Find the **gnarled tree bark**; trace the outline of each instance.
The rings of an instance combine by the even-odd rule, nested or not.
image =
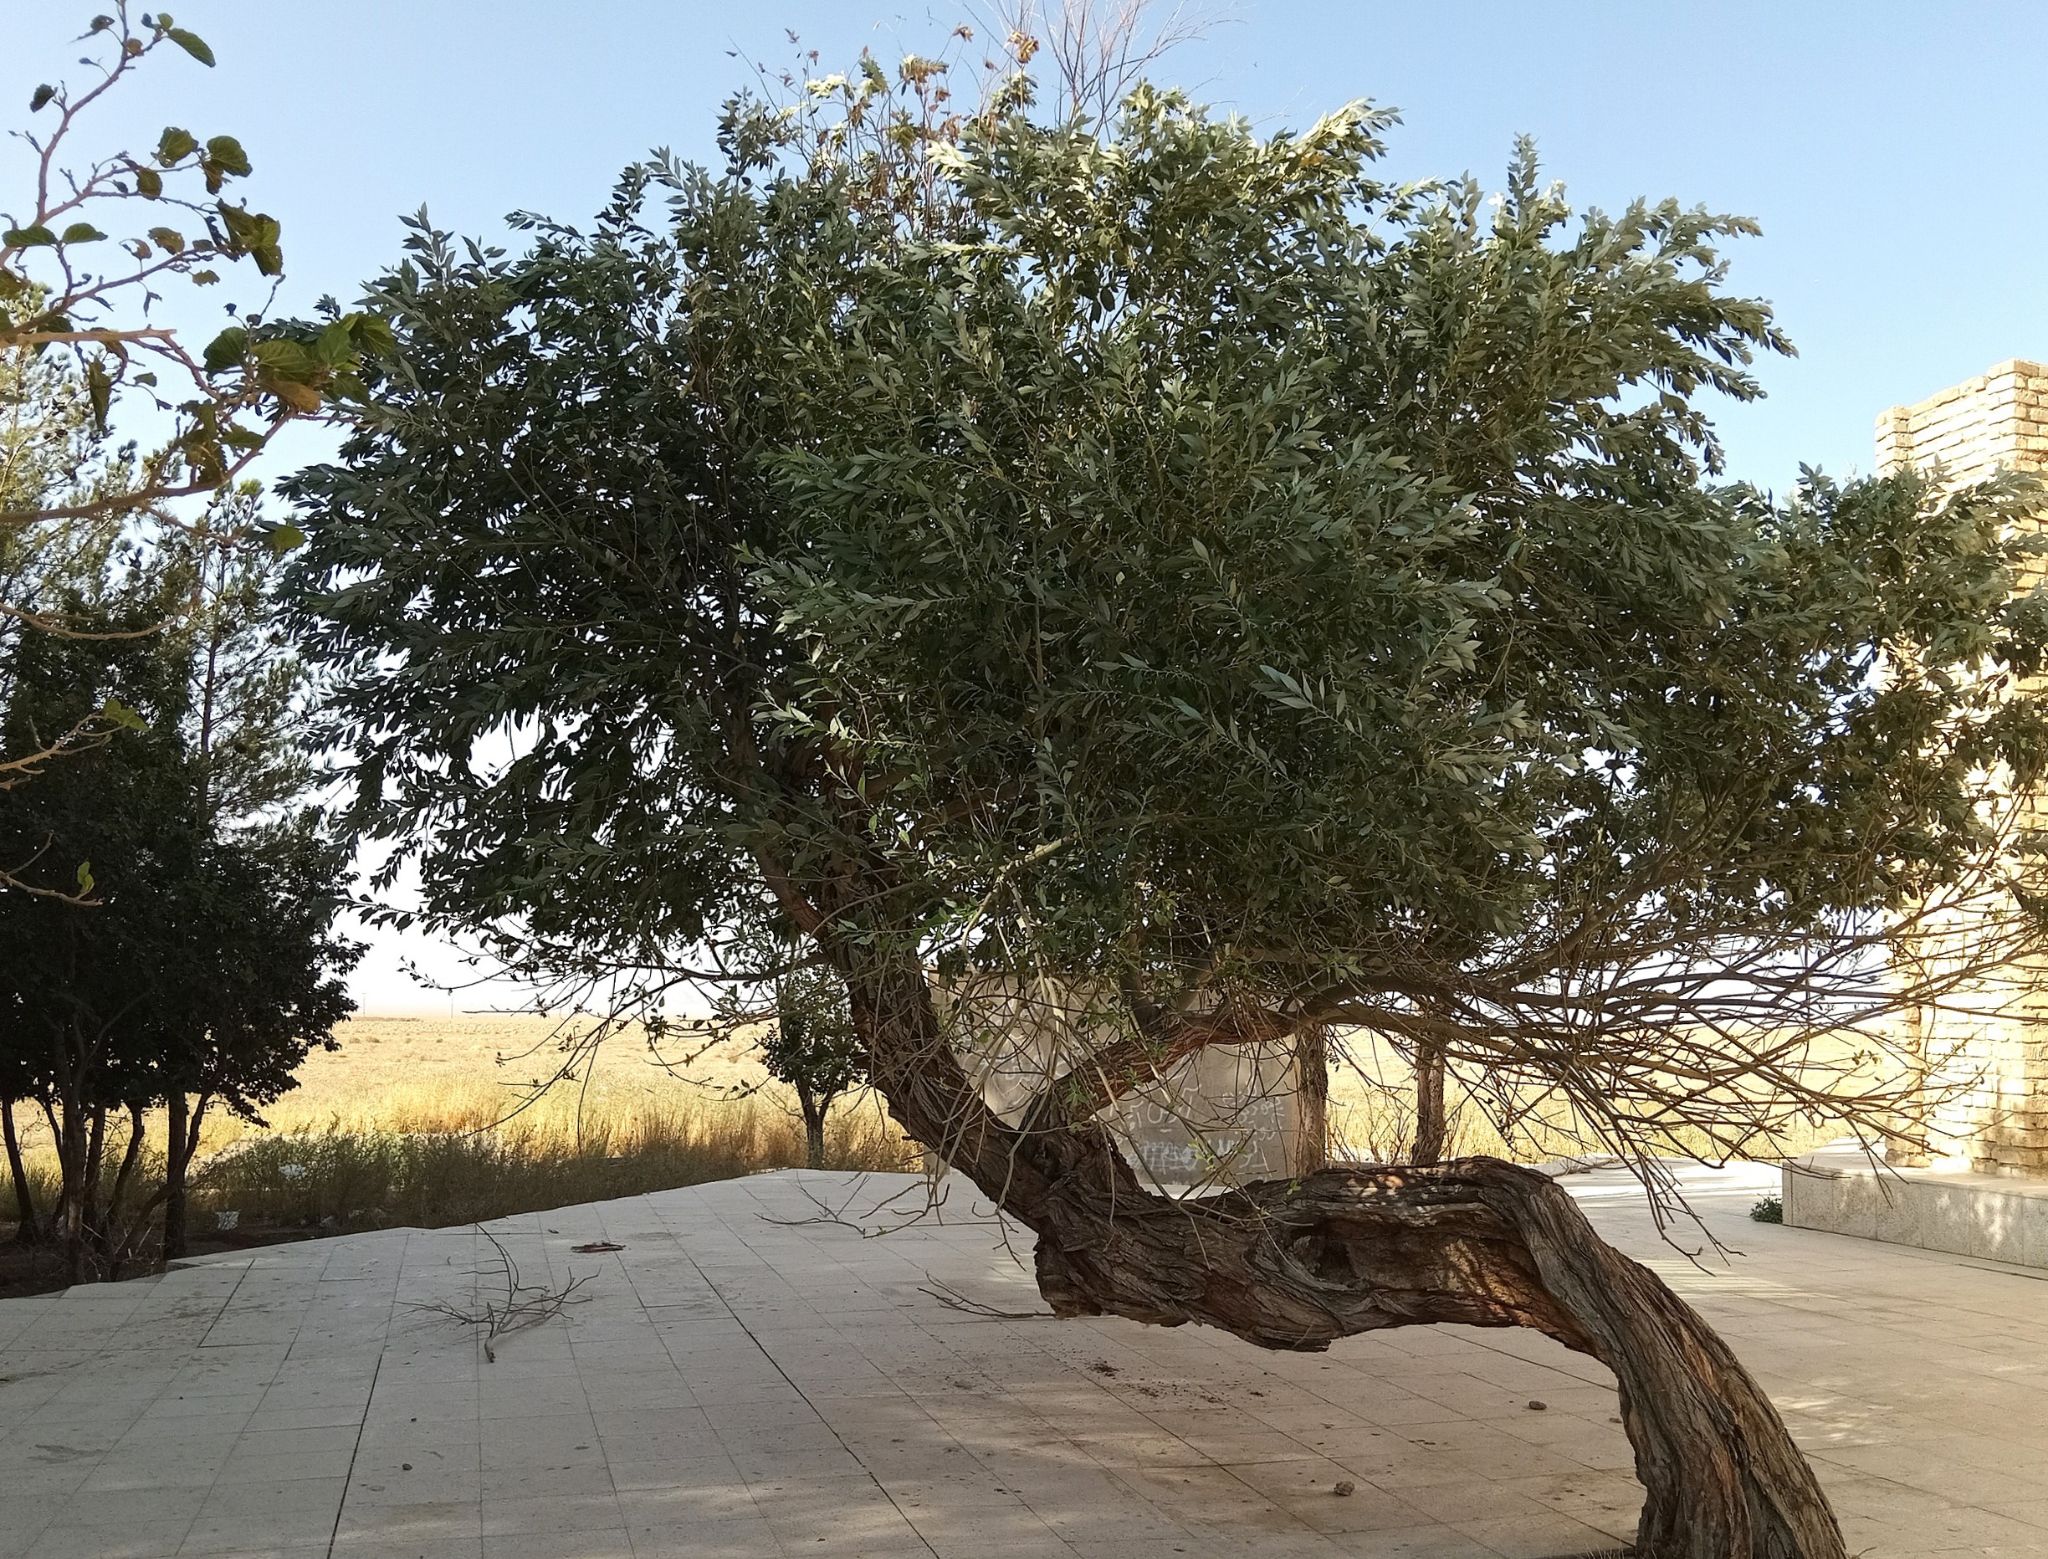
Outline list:
[[[1043,1296],[1061,1316],[1113,1314],[1156,1325],[1210,1324],[1264,1348],[1317,1351],[1344,1337],[1400,1325],[1439,1323],[1530,1327],[1607,1364],[1618,1380],[1620,1408],[1646,1496],[1635,1544],[1642,1559],[1844,1559],[1842,1535],[1820,1488],[1766,1395],[1702,1318],[1651,1272],[1601,1241],[1569,1196],[1545,1176],[1501,1161],[1473,1157],[1431,1167],[1339,1169],[1182,1202],[1146,1191],[1100,1124],[1067,1119],[1042,1099],[1015,1128],[988,1109],[951,1050],[918,961],[827,939],[848,980],[855,1019],[872,1041],[872,1079],[900,1124],[1037,1235],[1036,1272]]]

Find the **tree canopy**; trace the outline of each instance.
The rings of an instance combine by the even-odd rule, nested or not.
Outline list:
[[[1789,501],[1719,484],[1708,395],[1754,396],[1750,354],[1784,346],[1762,304],[1725,294],[1717,240],[1747,224],[1664,203],[1575,218],[1523,149],[1491,211],[1471,182],[1417,192],[1375,176],[1384,116],[1359,108],[1270,141],[1167,96],[1138,95],[1113,138],[1008,120],[958,159],[956,215],[939,238],[910,239],[817,170],[635,168],[590,235],[535,220],[530,252],[464,251],[427,230],[373,296],[404,344],[378,420],[336,465],[304,475],[317,651],[341,671],[340,728],[362,755],[362,824],[418,846],[429,914],[491,934],[522,964],[666,967],[859,856],[887,882],[859,913],[939,963],[1094,979],[1158,1051],[1213,1036],[1330,1020],[1445,1041],[1470,1070],[1560,1088],[1617,1147],[1668,1141],[1674,1076],[1709,1066],[1814,1101],[1782,1039],[1855,1026],[1897,1003],[1871,975],[1887,915],[1954,894],[2014,909],[2005,839],[1979,813],[1986,769],[2039,770],[2041,709],[2012,690],[2042,642],[2011,490],[1935,501],[1917,479],[1803,484]],[[1720,1151],[1770,1146],[1769,1119],[1697,1108]],[[2002,952],[2032,927],[2000,915]]]

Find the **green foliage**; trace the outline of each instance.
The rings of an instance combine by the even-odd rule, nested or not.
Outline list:
[[[54,1226],[78,1276],[115,1271],[141,1230],[119,1213],[132,1202],[128,1168],[106,1176],[107,1122],[166,1102],[195,1097],[250,1120],[290,1086],[298,1064],[353,1009],[342,979],[360,951],[333,934],[348,876],[348,855],[302,802],[313,772],[294,725],[303,675],[277,643],[268,590],[272,554],[200,548],[191,562],[161,552],[115,567],[101,561],[51,580],[30,604],[64,629],[18,634],[8,653],[0,734],[9,749],[56,755],[30,782],[0,791],[0,859],[14,865],[14,886],[0,900],[0,1101],[36,1100],[57,1125],[61,1189]],[[165,632],[163,621],[197,597],[199,605],[182,628]],[[167,1156],[180,1166],[191,1144],[173,1140]]]
[[[1939,501],[1912,477],[1839,486],[1809,475],[1789,501],[1719,484],[1711,398],[1754,398],[1753,355],[1788,349],[1763,304],[1727,293],[1721,243],[1751,225],[1667,201],[1575,214],[1522,146],[1494,204],[1472,183],[1393,185],[1376,174],[1387,116],[1359,105],[1270,139],[1169,95],[1136,92],[1111,132],[999,116],[932,165],[948,188],[912,223],[829,154],[782,161],[777,133],[736,111],[726,169],[636,166],[588,233],[533,218],[523,253],[456,244],[423,224],[369,298],[404,360],[372,383],[379,408],[336,463],[302,473],[299,572],[315,654],[337,677],[334,735],[361,756],[355,824],[419,860],[428,916],[491,936],[512,960],[575,970],[672,962],[715,929],[786,914],[845,959],[878,943],[937,966],[1086,979],[1127,1016],[1248,1010],[1382,1026],[1451,1025],[1479,1064],[1534,1076],[1594,1110],[1668,1092],[1674,1056],[1733,979],[1755,1003],[1883,914],[1987,871],[1986,770],[2038,774],[2048,742],[2031,674],[2045,641],[2013,484]]]
[[[1783,1224],[1783,1200],[1776,1196],[1767,1196],[1758,1200],[1749,1212],[1753,1221],[1766,1224]]]
[[[30,114],[47,116],[21,133],[43,174],[24,190],[0,223],[0,354],[69,355],[91,383],[98,424],[105,432],[131,397],[147,404],[144,425],[171,424],[171,435],[139,456],[130,484],[91,499],[83,514],[150,514],[160,502],[229,486],[286,419],[316,414],[360,392],[357,368],[365,340],[352,325],[311,357],[263,321],[263,306],[225,309],[234,322],[201,356],[149,318],[149,303],[173,283],[209,288],[221,282],[221,268],[246,264],[259,278],[278,278],[285,268],[279,223],[226,193],[230,183],[252,176],[253,161],[237,137],[166,126],[150,151],[102,150],[70,163],[87,111],[165,48],[212,67],[210,45],[163,14],[134,14],[125,0],[86,30],[93,53],[81,61],[99,77],[76,91],[64,84],[40,85],[30,99]],[[80,518],[81,504],[22,508],[0,504],[0,529]],[[120,258],[96,257],[87,246],[117,246]]]
[[[868,1048],[853,1024],[843,983],[831,973],[805,968],[785,975],[772,982],[774,1013],[770,1027],[757,1044],[769,1076],[796,1088],[807,1112],[814,1108],[820,1119],[834,1099],[863,1082]]]

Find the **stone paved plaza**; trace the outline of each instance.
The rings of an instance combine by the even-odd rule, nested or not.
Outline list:
[[[1605,1371],[1532,1334],[1423,1327],[1352,1340],[1321,1356],[1267,1354],[1210,1331],[988,1317],[943,1303],[946,1289],[1001,1310],[1030,1310],[1036,1296],[987,1211],[956,1190],[942,1213],[877,1239],[813,1217],[821,1201],[868,1227],[922,1200],[913,1180],[786,1173],[506,1220],[492,1227],[531,1282],[591,1275],[563,1317],[501,1340],[490,1363],[470,1329],[420,1306],[482,1298],[493,1249],[474,1231],[397,1231],[282,1246],[138,1281],[0,1304],[0,1559],[161,1559],[188,1555],[355,1559],[846,1559],[1137,1559],[1148,1555],[1528,1559],[1608,1548],[1627,1535],[1638,1499]],[[1741,1215],[1773,1174],[1695,1175],[1695,1205],[1743,1257],[1701,1269],[1656,1240],[1639,1195],[1608,1173],[1571,1181],[1603,1231],[1655,1265],[1729,1335],[1821,1468],[1857,1550],[1876,1556],[2048,1557],[2048,1274],[1749,1222]],[[594,1239],[618,1242],[619,1253],[572,1255]]]

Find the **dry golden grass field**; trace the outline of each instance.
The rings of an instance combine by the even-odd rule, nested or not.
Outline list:
[[[803,1164],[803,1130],[788,1091],[770,1081],[749,1048],[739,1042],[693,1054],[687,1041],[671,1041],[665,1068],[636,1028],[614,1033],[593,1053],[584,1042],[590,1021],[497,1015],[359,1017],[338,1029],[339,1049],[310,1056],[296,1087],[267,1110],[261,1126],[215,1112],[206,1122],[193,1190],[194,1234],[232,1243],[388,1226],[446,1226]],[[1376,1162],[1404,1158],[1414,1118],[1405,1062],[1367,1046],[1332,1069],[1329,1117],[1332,1157]],[[1522,1118],[1511,1144],[1453,1089],[1451,1151],[1530,1159],[1590,1156],[1599,1149],[1565,1112],[1536,1098],[1517,1104]],[[871,1095],[842,1099],[827,1126],[828,1166],[888,1170],[915,1168],[921,1159]],[[53,1191],[49,1148],[36,1123],[18,1115],[42,1198]],[[148,1156],[132,1195],[147,1197],[158,1183]]]
[[[579,1041],[592,1027],[586,1019],[555,1020],[520,1014],[466,1014],[453,1016],[360,1016],[337,1028],[340,1050],[312,1054],[298,1073],[299,1085],[265,1114],[275,1128],[357,1125],[416,1130],[449,1124],[474,1125],[516,1110],[573,1061],[589,1083],[556,1083],[528,1113],[551,1122],[572,1121],[578,1113],[591,1120],[695,1109],[767,1085],[778,1104],[785,1102],[748,1051],[738,1044],[717,1047],[687,1062],[686,1076],[662,1069],[637,1028],[612,1035],[591,1054],[588,1068]],[[687,1044],[666,1046],[666,1054],[680,1064],[693,1053]]]

